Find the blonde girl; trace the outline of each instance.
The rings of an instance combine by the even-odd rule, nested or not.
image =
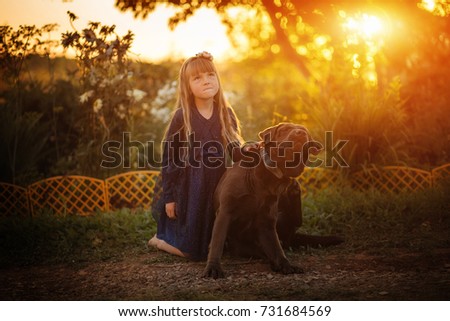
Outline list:
[[[163,156],[162,179],[164,209],[159,217],[156,235],[149,241],[149,245],[173,254],[196,260],[206,259],[214,220],[213,193],[226,167],[227,159],[237,160],[240,156],[239,148],[241,141],[239,123],[233,110],[226,101],[217,71],[210,53],[202,52],[184,62],[179,73],[177,108],[168,127],[163,144]]]

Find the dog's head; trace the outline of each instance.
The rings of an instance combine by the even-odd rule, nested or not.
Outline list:
[[[297,177],[302,173],[307,162],[310,154],[315,155],[319,153],[321,148],[319,144],[313,140],[307,129],[303,126],[291,123],[282,123],[268,128],[260,132],[259,136],[262,140],[262,158],[267,169],[273,173],[277,178],[288,177]]]

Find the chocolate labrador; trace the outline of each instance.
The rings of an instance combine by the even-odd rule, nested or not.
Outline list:
[[[281,123],[258,133],[262,140],[257,151],[253,151],[226,171],[218,185],[215,194],[216,217],[211,239],[207,263],[204,273],[205,277],[219,278],[224,276],[220,261],[225,244],[232,254],[267,257],[273,270],[284,274],[299,273],[303,272],[302,268],[290,264],[285,255],[283,248],[293,247],[310,242],[315,242],[319,245],[322,240],[328,245],[341,243],[341,238],[333,237],[319,237],[300,235],[295,233],[302,223],[300,187],[295,179],[303,172],[306,163],[310,154],[317,154],[320,150],[317,143],[313,142],[306,128],[300,125],[288,123]]]

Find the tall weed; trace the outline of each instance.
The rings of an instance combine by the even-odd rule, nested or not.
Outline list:
[[[332,131],[334,141],[341,140],[348,141],[340,153],[352,171],[361,169],[362,166],[369,164],[391,165],[407,162],[409,158],[406,152],[408,134],[405,122],[405,112],[403,107],[404,103],[400,97],[400,85],[399,81],[393,81],[388,89],[382,94],[375,88],[368,88],[357,80],[353,80],[340,87],[333,87],[329,84],[317,95],[302,99],[302,108],[309,114],[313,135],[318,141],[323,140],[325,132]]]

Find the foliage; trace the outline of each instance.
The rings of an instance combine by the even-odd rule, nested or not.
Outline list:
[[[447,38],[446,45],[440,42],[439,37],[446,38],[440,34],[427,36],[421,40],[420,49],[415,51],[415,56],[410,58],[402,92],[405,99],[405,110],[407,115],[406,124],[408,128],[408,154],[415,158],[415,163],[418,164],[431,166],[442,163],[443,159],[448,161],[450,153],[450,93],[448,89],[448,84],[450,72],[450,64],[448,64],[448,57],[450,53],[450,43]]]
[[[78,216],[55,216],[46,212],[34,217],[17,217],[3,218],[0,222],[0,259],[1,265],[21,265],[68,262],[75,263],[116,258],[120,258],[125,253],[143,253],[146,249],[146,242],[154,233],[156,228],[150,213],[141,210],[134,212],[126,209],[110,213],[98,213],[90,217]]]
[[[433,14],[429,13],[425,5],[417,0],[393,1],[373,1],[369,0],[356,2],[344,0],[324,1],[314,1],[302,0],[298,1],[254,0],[223,0],[219,1],[203,0],[188,2],[181,0],[160,0],[156,1],[140,0],[115,0],[116,6],[120,11],[132,11],[136,17],[145,18],[154,11],[158,5],[172,5],[179,9],[169,21],[169,26],[173,28],[190,17],[200,8],[213,8],[222,16],[223,21],[232,31],[235,26],[235,20],[230,18],[229,12],[235,8],[242,8],[246,10],[255,10],[259,13],[253,18],[263,17],[269,21],[264,24],[272,26],[272,36],[267,37],[267,31],[256,34],[252,41],[261,44],[269,42],[272,52],[281,54],[285,59],[291,61],[307,77],[314,77],[314,71],[311,65],[311,48],[317,35],[329,35],[335,44],[340,42],[341,34],[336,26],[340,21],[341,17],[346,14],[357,14],[361,12],[368,12],[385,16],[389,14],[392,20],[397,20],[399,16],[407,17],[408,23],[414,24],[414,28],[404,31],[414,36],[426,29],[435,34],[449,29],[444,25],[440,25],[435,22],[443,17],[449,16],[450,6],[446,0],[436,1]],[[402,42],[408,41],[409,39],[404,36]]]
[[[331,81],[321,88],[320,95],[308,96],[304,95],[300,106],[310,117],[309,122],[312,126],[313,135],[326,146],[324,132],[332,132],[334,137],[333,146],[337,140],[348,141],[340,153],[352,171],[359,170],[364,166],[369,164],[392,165],[404,162],[409,163],[409,158],[406,152],[407,133],[406,122],[406,114],[400,92],[400,83],[394,80],[384,94],[373,88],[368,88],[359,80],[350,79],[345,86],[339,86]]]
[[[408,153],[408,140],[407,115],[405,107],[405,100],[402,96],[402,88],[398,79],[394,79],[384,92],[367,85],[362,78],[354,79],[351,74],[351,66],[342,61],[329,67],[333,76],[321,83],[307,82],[291,63],[266,57],[256,59],[249,59],[225,69],[222,74],[226,90],[232,92],[228,96],[240,119],[243,127],[244,138],[248,140],[258,140],[257,133],[262,129],[282,121],[288,121],[303,124],[309,128],[313,137],[325,146],[325,132],[332,131],[334,140],[332,146],[339,140],[349,141],[340,152],[352,170],[359,170],[362,166],[373,163],[387,165],[410,163],[411,157]],[[280,77],[288,73],[290,77]]]
[[[381,37],[364,38],[361,33],[345,33],[340,27],[345,20],[362,12],[380,14],[366,0],[350,6],[344,1],[323,2],[233,1],[201,1],[188,3],[177,1],[135,1],[117,0],[116,4],[122,10],[132,10],[138,16],[144,17],[155,9],[156,2],[184,6],[171,21],[171,27],[191,16],[199,8],[206,6],[217,9],[230,28],[230,36],[241,58],[218,65],[227,96],[238,114],[246,140],[255,140],[260,130],[279,121],[289,121],[305,124],[313,133],[314,138],[324,142],[324,131],[333,130],[334,140],[350,140],[341,152],[353,171],[372,163],[383,165],[404,164],[419,167],[434,167],[450,161],[450,97],[447,87],[450,68],[446,62],[450,49],[445,6],[441,1],[436,7],[436,15],[420,9],[411,1],[383,3],[391,19],[398,13],[399,23],[390,25],[392,32]],[[63,34],[61,44],[76,54],[76,60],[56,58],[57,44],[43,37],[56,29],[55,25],[41,27],[23,26],[16,30],[6,26],[1,26],[0,66],[3,77],[0,81],[1,132],[2,136],[0,147],[2,154],[0,174],[1,180],[26,185],[41,177],[69,174],[87,175],[101,178],[134,169],[152,168],[151,160],[159,160],[160,141],[174,106],[176,78],[180,63],[169,61],[156,65],[132,61],[128,50],[133,40],[132,31],[122,37],[115,33],[115,27],[93,22],[83,29]],[[103,143],[111,140],[118,141],[121,164],[114,168],[101,168]],[[77,17],[70,12],[69,18],[73,24]],[[126,149],[132,143],[139,148]]]
[[[75,157],[79,165],[77,171],[87,174],[103,177],[116,171],[121,172],[125,169],[135,169],[152,168],[153,150],[159,151],[159,146],[155,143],[162,135],[161,119],[157,117],[159,112],[152,101],[154,97],[158,95],[158,88],[167,83],[167,78],[170,74],[170,67],[164,66],[146,66],[134,63],[128,56],[128,52],[133,40],[132,31],[120,38],[115,32],[115,26],[105,26],[97,22],[91,22],[81,33],[77,31],[64,33],[62,37],[62,45],[66,48],[71,48],[75,50],[80,73],[80,85],[81,89],[80,102],[81,107],[84,112],[81,118],[77,120],[80,134],[80,140],[77,145]],[[99,167],[104,156],[102,149],[104,144],[111,141],[119,142],[121,147],[118,151],[121,155],[121,164],[113,169]],[[69,17],[72,22],[78,18],[74,14],[69,12]],[[126,148],[132,145],[139,148]]]
[[[228,72],[231,83],[236,108],[244,126],[244,133],[254,139],[256,132],[268,124],[281,120],[297,121],[308,124],[323,138],[323,132],[332,128],[336,139],[351,140],[345,148],[346,158],[354,170],[369,163],[406,163],[418,166],[440,164],[448,160],[450,149],[448,141],[450,117],[448,93],[444,88],[448,80],[448,65],[445,61],[450,49],[448,31],[450,6],[444,1],[436,1],[432,10],[418,1],[361,1],[357,3],[339,0],[322,2],[300,1],[199,1],[188,3],[181,1],[138,1],[116,0],[116,6],[123,11],[132,11],[136,17],[144,18],[155,10],[158,4],[172,4],[180,10],[169,20],[169,26],[173,28],[190,17],[200,8],[208,7],[216,10],[230,29],[230,37],[243,61]],[[384,35],[370,34],[363,26],[353,30],[348,24],[351,19],[365,18],[378,15],[384,22]],[[307,78],[300,81],[298,73]],[[429,112],[423,112],[426,105]]]
[[[305,85],[305,81],[301,75],[290,62],[274,59],[269,56],[263,56],[258,58],[248,59],[244,61],[235,63],[221,70],[221,74],[228,99],[235,110],[241,122],[244,139],[249,140],[258,140],[258,132],[267,127],[275,124],[281,121],[292,121],[300,123],[304,123],[304,115],[297,110],[299,92]],[[291,77],[283,77],[281,76],[289,73]]]
[[[7,125],[0,127],[0,152],[2,156],[0,159],[0,172],[3,179],[19,185],[39,177],[38,168],[39,162],[44,160],[47,154],[43,153],[48,139],[48,124],[41,121],[43,115],[33,112],[29,112],[19,115],[12,110],[9,106],[0,109],[0,119]]]
[[[25,185],[44,177],[69,174],[108,176],[126,169],[123,165],[115,169],[104,169],[100,168],[102,144],[110,138],[123,144],[123,133],[128,133],[131,140],[145,143],[159,140],[166,124],[153,115],[158,112],[152,101],[162,86],[174,78],[173,63],[162,63],[158,65],[147,64],[131,61],[125,56],[132,39],[131,33],[123,38],[111,38],[114,28],[93,23],[80,34],[76,32],[64,34],[62,39],[65,45],[72,48],[77,47],[78,60],[54,57],[58,47],[57,42],[42,40],[43,36],[54,30],[56,26],[50,25],[39,28],[32,26],[22,26],[16,30],[8,26],[1,26],[1,65],[3,77],[0,83],[1,130],[2,136],[0,147],[2,153],[0,175],[2,181]],[[142,151],[120,149],[122,159],[133,169],[138,164],[137,157],[146,159],[148,155]],[[159,143],[154,149],[159,153]],[[145,168],[151,166],[147,161]]]
[[[16,87],[16,94],[20,94],[20,87],[23,75],[22,73],[27,59],[29,58],[31,54],[45,54],[49,55],[52,53],[50,48],[54,45],[54,40],[44,40],[42,36],[48,34],[56,29],[57,25],[51,24],[43,25],[42,29],[35,26],[20,26],[17,31],[6,25],[0,26],[0,69],[3,75],[2,80],[12,86]],[[15,97],[17,98],[16,104],[20,104],[19,97]]]
[[[43,119],[41,111],[33,112],[25,109],[25,101],[29,98],[28,93],[32,93],[40,84],[34,81],[25,82],[24,68],[31,55],[41,53],[50,54],[49,47],[53,45],[51,40],[41,40],[44,34],[49,33],[55,29],[56,25],[47,25],[39,29],[34,26],[22,26],[15,30],[8,26],[0,26],[0,72],[3,76],[0,91],[1,98],[0,103],[0,110],[2,125],[0,129],[0,151],[3,156],[0,162],[1,167],[0,174],[7,180],[19,184],[25,183],[29,178],[35,176],[39,162],[45,158],[44,148],[48,138],[49,123]],[[9,88],[7,93],[3,87]]]
[[[317,194],[307,196],[303,201],[303,225],[299,232],[311,234],[339,234],[345,238],[344,251],[371,251],[386,248],[413,248],[417,250],[448,246],[448,239],[439,238],[450,228],[450,222],[447,214],[448,202],[447,196],[449,191],[448,186],[441,189],[431,189],[424,192],[411,194],[383,194],[377,191],[359,192],[348,188],[325,190]],[[110,259],[121,259],[127,253],[141,254],[147,251],[146,242],[156,232],[156,225],[149,211],[123,209],[114,212],[100,213],[85,217],[76,215],[60,216],[44,213],[34,217],[4,217],[0,219],[0,261],[2,266],[56,263],[82,264],[83,262]],[[171,256],[163,256],[159,259],[169,262],[175,258]]]
[[[413,247],[417,249],[433,247],[448,246],[448,239],[439,239],[433,235],[434,231],[447,231],[450,227],[450,221],[447,214],[449,185],[442,187],[414,193],[388,194],[374,190],[366,192],[358,192],[349,188],[344,188],[340,190],[325,190],[312,196],[307,196],[304,202],[304,226],[300,229],[304,232],[316,234],[332,234],[337,233],[344,236],[346,245],[349,249],[358,250],[369,250],[376,247],[380,248],[397,247]]]
[[[130,30],[125,36],[121,37],[115,34],[115,26],[103,26],[97,22],[90,22],[88,28],[83,29],[81,33],[77,31],[63,33],[62,44],[64,48],[70,48],[74,49],[79,68],[81,93],[79,100],[84,112],[78,122],[79,131],[81,135],[76,156],[79,163],[85,165],[81,170],[90,175],[99,173],[98,169],[101,161],[101,147],[103,143],[111,139],[119,140],[132,121],[132,108],[134,104],[142,100],[146,93],[132,87],[132,73],[127,55],[133,39],[133,35]],[[71,23],[78,18],[69,12]]]

